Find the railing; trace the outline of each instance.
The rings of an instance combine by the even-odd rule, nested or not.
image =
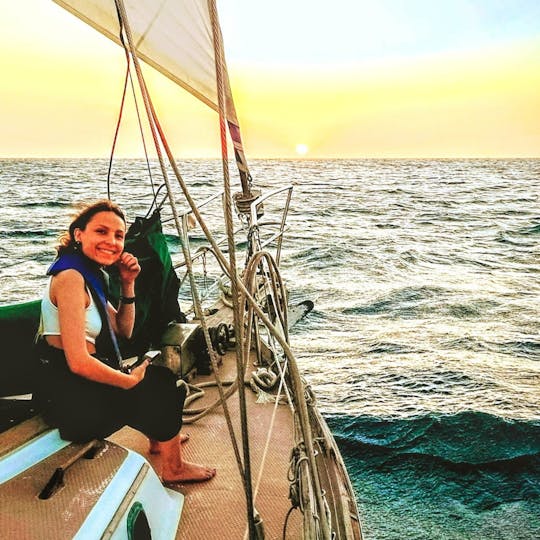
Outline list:
[[[276,253],[274,259],[279,267],[283,237],[287,229],[286,224],[292,194],[293,186],[289,185],[284,187],[279,188],[259,197],[251,203],[250,212],[250,225],[248,237],[256,239],[256,245],[252,247],[252,252],[260,251],[277,240]],[[280,221],[261,221],[259,215],[259,210],[265,201],[282,193],[287,192],[285,203]],[[275,225],[279,227],[277,231],[263,241],[261,241],[260,232],[262,228],[270,225]]]
[[[292,196],[293,185],[287,185],[264,194],[251,202],[249,210],[249,219],[239,217],[239,226],[234,230],[235,246],[239,252],[245,252],[246,263],[252,253],[262,250],[268,250],[270,246],[275,245],[274,259],[279,266],[282,248],[283,238],[287,228],[286,224]],[[189,235],[196,225],[190,208],[185,208],[179,211],[179,215],[182,225],[183,236],[180,240],[186,248],[191,263],[202,264],[202,271],[205,293],[201,293],[205,300],[210,299],[224,284],[224,275],[223,269],[217,266],[217,260],[210,245],[203,241],[192,254],[193,242],[193,234]],[[223,191],[219,191],[196,205],[198,209],[209,216],[212,222],[214,217],[219,221],[221,207],[210,208],[211,204],[223,198]],[[225,253],[228,249],[228,243],[226,233],[219,228],[215,234],[217,246]],[[175,270],[186,273],[180,276],[182,284],[187,277],[186,262],[182,256],[180,260],[176,259],[173,264]],[[161,222],[166,224],[175,218],[168,217]],[[283,200],[276,200],[282,194]],[[272,200],[269,208],[267,203]],[[212,277],[207,281],[208,275]],[[263,209],[265,202],[267,207]],[[208,258],[210,254],[214,256]]]
[[[247,250],[253,252],[266,248],[277,241],[275,260],[279,264],[284,233],[287,229],[286,222],[292,196],[292,185],[276,189],[256,199],[250,204],[250,224],[248,229],[242,224],[234,231],[235,239],[243,232],[245,237],[234,241],[238,249],[247,240],[256,244]],[[264,202],[285,192],[286,196],[281,215],[278,220],[265,220],[259,212]],[[194,227],[190,222],[191,210],[187,209],[183,213],[179,214],[185,235],[182,240],[189,247],[189,238],[188,231]],[[223,196],[222,190],[206,199],[198,205],[199,211]],[[203,247],[198,249],[196,253],[190,255],[193,263],[202,257],[208,252],[208,248]],[[223,247],[227,250],[227,237],[224,232],[216,241],[219,247]],[[265,238],[262,238],[261,231],[273,226],[278,229]],[[185,266],[185,261],[180,261],[174,265],[175,270]],[[173,220],[173,217],[162,220],[166,223]]]

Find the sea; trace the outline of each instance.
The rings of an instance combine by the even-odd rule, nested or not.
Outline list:
[[[292,328],[291,342],[306,381],[310,385],[340,447],[354,487],[366,540],[500,539],[531,540],[540,538],[540,159],[293,160],[254,160],[251,164],[253,183],[267,191],[291,183],[293,193],[281,255],[281,270],[291,292],[290,302],[313,300],[315,309]],[[67,224],[76,203],[107,196],[108,159],[0,159],[0,184],[3,201],[0,219],[1,305],[38,298],[45,282],[44,272],[53,257],[55,240]],[[116,160],[113,165],[110,183],[111,197],[125,207],[129,217],[147,214],[154,196],[158,201],[163,193],[150,184],[160,185],[158,165],[137,160]],[[222,188],[220,160],[179,160],[180,171],[195,200],[203,201]],[[180,254],[176,232],[165,223],[172,254]],[[208,280],[206,267],[197,269],[202,284]],[[179,193],[176,204],[186,206]]]

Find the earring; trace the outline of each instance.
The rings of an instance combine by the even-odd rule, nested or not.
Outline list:
[[[77,251],[81,250],[82,248],[82,243],[79,241],[75,241],[74,246],[74,250]]]

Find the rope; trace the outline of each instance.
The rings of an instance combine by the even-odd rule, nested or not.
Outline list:
[[[187,424],[191,424],[194,423],[214,410],[218,407],[223,405],[224,406],[229,397],[233,395],[236,390],[237,385],[237,381],[231,382],[221,382],[220,385],[222,386],[231,384],[225,393],[217,400],[209,406],[199,411],[191,411],[191,413],[197,413],[194,417],[186,418],[182,421]],[[184,411],[185,414],[190,414],[190,411]],[[216,381],[213,386],[219,386]]]
[[[125,77],[120,107],[111,150],[109,161],[108,171],[107,176],[107,197],[110,201],[111,197],[110,183],[113,160],[120,127],[125,103],[125,99],[127,91],[127,84],[129,76],[129,63],[128,63]]]
[[[110,156],[107,177],[107,196],[110,201],[111,197],[110,183],[113,160],[120,127],[123,116],[123,113],[127,91],[127,84],[129,79],[131,86],[137,118],[147,166],[151,186],[154,197],[153,202],[146,216],[147,218],[154,205],[156,197],[155,187],[153,181],[143,129],[133,79],[131,75],[131,65],[129,52],[124,39],[123,32],[124,27],[118,6],[116,6],[117,13],[119,21],[119,37],[125,53],[126,59],[126,73],[123,88],[121,103]]]
[[[246,289],[246,295],[250,293],[255,297],[257,293],[263,294],[267,301],[268,310],[270,307],[268,300],[268,281],[272,292],[270,296],[274,309],[274,316],[280,324],[283,331],[283,337],[274,326],[261,319],[270,332],[270,338],[274,338],[281,345],[287,359],[291,381],[296,389],[296,396],[304,388],[293,356],[289,356],[287,343],[283,344],[283,338],[288,341],[288,323],[286,309],[280,309],[280,301],[285,302],[285,287],[275,261],[269,253],[264,251],[259,251],[252,256],[248,263],[244,272],[244,282]],[[321,534],[323,539],[330,538],[325,532],[325,525],[330,531],[330,522],[326,513],[327,504],[318,478],[312,437],[308,426],[304,423],[301,412],[303,407],[307,407],[307,396],[302,392],[303,399],[297,399],[297,408],[295,412],[299,417],[300,429],[305,450],[301,463],[307,468],[307,477],[311,479],[307,486],[309,493],[307,497],[311,508],[309,516],[314,520],[310,522],[303,506],[304,498],[300,497],[300,507],[307,521],[305,526],[311,528],[315,522],[317,538]],[[259,307],[250,303],[247,311],[248,328],[244,345],[244,354],[248,354],[250,345],[249,340],[252,315]],[[280,364],[274,348],[275,363],[280,371],[281,381],[285,376],[285,371]],[[285,389],[293,411],[293,401],[286,384]],[[261,275],[266,278],[262,288],[256,279]],[[243,295],[240,302],[244,302]],[[275,347],[271,341],[270,346]],[[300,488],[299,493],[304,491]]]
[[[153,207],[156,206],[156,209],[161,209],[167,197],[167,195],[162,199],[161,203],[157,204],[157,198],[161,190],[165,187],[166,187],[165,184],[161,184],[156,191],[153,187],[153,199],[149,209],[145,217],[147,219],[151,212]],[[153,182],[152,181],[152,186],[153,186]]]
[[[246,288],[254,297],[257,286],[257,272],[261,267],[263,260],[267,262],[269,272],[269,276],[272,286],[272,301],[276,298],[285,297],[285,287],[278,269],[275,262],[269,253],[262,251],[253,255],[246,267],[244,274],[244,279]],[[274,304],[274,309],[283,329],[287,329],[286,338],[288,341],[288,321],[286,309],[281,310],[278,306]],[[276,364],[281,378],[285,378],[285,371],[282,367],[277,359],[278,355],[275,350],[275,344],[271,341],[268,345],[273,347],[274,356],[276,359]],[[285,392],[291,407],[291,412],[295,412],[292,405],[293,401],[287,386],[285,386]],[[254,309],[249,303],[247,317],[251,320]],[[287,365],[289,361],[289,357],[285,355]],[[246,347],[246,355],[250,348]],[[274,334],[270,333],[269,337],[272,338]]]
[[[292,512],[295,508],[294,507],[290,507],[288,511],[285,518],[283,527],[282,532],[282,539],[285,540],[286,540],[286,534],[288,523],[289,518]]]
[[[161,150],[160,139],[170,163],[183,189],[184,195],[189,194],[181,176],[171,151],[161,128],[146,86],[136,51],[123,0],[115,0],[118,9],[124,24],[124,28],[129,46],[131,56],[133,60],[151,131],[167,191],[170,204],[190,278],[190,282],[196,313],[200,321],[214,371],[217,379],[220,396],[223,401],[224,412],[240,472],[243,480],[243,467],[232,423],[226,402],[223,398],[224,393],[217,374],[217,362],[212,348],[207,326],[204,318],[197,291],[196,285],[192,271],[191,260],[184,241],[183,229],[180,223],[171,185],[166,170]],[[193,201],[189,195],[188,202],[194,207]]]
[[[284,383],[284,379],[281,377],[279,387],[277,393],[270,423],[269,430],[261,460],[261,464],[259,472],[255,486],[254,495],[256,499],[260,485],[262,475],[266,462],[267,455],[268,453],[270,440],[273,430],[278,407],[280,402],[279,400]]]
[[[228,271],[229,278],[233,279],[232,275],[236,275],[236,267],[229,264],[213,238],[193,200],[181,175],[155,113],[140,67],[127,18],[123,0],[115,0],[122,16],[131,54],[135,67],[159,160],[179,236],[183,238],[182,231],[171,187],[162,158],[158,134],[172,169],[197,221],[214,249],[221,266]],[[242,300],[238,305],[245,305],[246,301],[279,343],[290,362],[291,381],[295,389],[296,401],[299,423],[309,463],[309,470],[317,507],[324,516],[324,503],[319,479],[317,473],[308,409],[302,391],[302,383],[294,356],[285,338],[272,323],[253,297],[246,289],[239,279],[235,284],[241,292]],[[224,392],[219,380],[217,364],[200,304],[194,279],[190,277],[196,312],[201,324],[210,355],[221,397]],[[249,500],[250,486],[246,484],[246,480],[229,413],[225,401],[223,401],[224,412],[241,475],[246,489],[246,495]],[[214,40],[219,41],[219,30],[214,0],[208,0],[213,22]],[[330,538],[330,533],[326,519],[321,519],[320,524],[324,538]],[[248,520],[250,527],[250,536],[254,537],[253,515],[249,509]],[[240,339],[243,334],[237,333],[237,342],[246,344],[250,341],[248,333],[245,340]],[[191,263],[190,258],[186,256],[186,246],[181,242],[188,270]],[[227,183],[228,172],[224,166],[225,183]],[[225,206],[231,205],[225,196]],[[248,509],[254,508],[250,502]],[[222,47],[217,47],[218,54]],[[243,390],[243,383],[238,386]],[[248,463],[245,471],[249,471]]]
[[[273,261],[269,255],[263,252],[258,252],[249,260],[244,273],[244,281],[246,288],[251,294],[255,295],[255,290],[259,288],[257,281],[257,271],[261,269],[261,275],[268,277],[264,283],[264,295],[268,302],[268,296],[267,291],[268,279],[271,282],[273,294],[271,297],[273,302],[276,295],[284,291],[283,284],[280,279],[278,269],[270,265],[271,270],[267,273],[263,272],[262,263],[263,259]],[[278,367],[280,381],[274,405],[263,452],[261,459],[261,463],[255,485],[254,494],[254,501],[257,497],[265,467],[270,445],[270,441],[273,434],[277,409],[280,403],[281,394],[284,388],[288,399],[289,406],[293,409],[292,402],[285,379],[286,367],[282,371],[275,349],[274,352],[275,363]],[[252,374],[255,381],[254,390],[262,386],[274,386],[276,381],[277,376],[272,372],[273,378],[268,371],[262,368]],[[249,322],[246,335],[251,336],[250,328],[253,320],[253,310],[250,304],[246,316]],[[280,320],[286,321],[286,314],[279,313]],[[245,345],[244,354],[249,354],[249,346]],[[278,306],[274,303],[274,311],[279,312]],[[286,523],[284,529],[286,531]]]
[[[238,277],[236,271],[236,256],[232,212],[230,180],[228,164],[227,143],[227,136],[225,120],[225,91],[223,77],[224,59],[217,12],[215,0],[209,0],[208,5],[210,13],[214,46],[218,102],[220,134],[224,186],[224,200],[225,220],[229,251],[230,275],[233,303],[233,315],[235,334],[238,342],[242,343],[243,329],[240,323],[240,308],[238,292]],[[237,345],[236,350],[239,404],[244,463],[244,485],[246,496],[247,518],[250,538],[255,538],[254,506],[252,488],[251,465],[245,393],[242,364],[241,347]]]
[[[156,191],[153,180],[152,175],[144,133],[142,122],[139,109],[138,101],[136,97],[136,93],[132,76],[130,70],[129,75],[130,83],[132,88],[132,92],[139,128],[140,133],[149,177],[153,195],[153,201],[146,215],[147,218],[151,214],[152,209],[156,202],[157,196],[159,189]],[[161,204],[156,206],[157,211],[163,206],[164,200]]]

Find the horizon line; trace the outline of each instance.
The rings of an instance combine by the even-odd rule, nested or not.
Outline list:
[[[540,159],[540,155],[534,156],[509,155],[503,156],[469,156],[465,155],[461,156],[376,156],[266,156],[258,156],[248,157],[246,161],[269,160],[319,161],[326,160],[513,160],[517,159],[526,160],[536,160]],[[0,160],[100,160],[109,161],[111,157],[105,156],[23,156],[0,156]],[[187,160],[214,161],[221,161],[222,157],[210,156],[185,156],[174,158],[179,161]],[[113,161],[120,160],[137,160],[146,161],[145,156],[121,156],[113,159]],[[158,157],[151,157],[148,161],[158,161]],[[229,156],[229,161],[235,162],[234,157]]]

